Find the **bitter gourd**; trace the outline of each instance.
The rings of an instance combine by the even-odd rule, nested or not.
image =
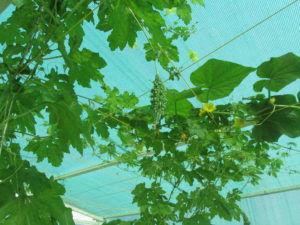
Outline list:
[[[154,124],[158,124],[160,120],[164,114],[166,108],[167,98],[167,92],[163,82],[158,74],[155,76],[155,80],[153,82],[153,87],[151,90],[151,108],[153,109],[154,117]]]

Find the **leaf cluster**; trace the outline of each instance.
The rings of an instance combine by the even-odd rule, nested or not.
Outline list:
[[[141,218],[129,222],[115,221],[108,224],[209,224],[217,216],[229,221],[246,217],[238,206],[242,189],[230,188],[230,182],[258,184],[261,174],[266,173],[275,176],[282,165],[281,158],[272,156],[273,144],[283,135],[298,138],[300,131],[296,125],[300,123],[299,100],[293,95],[271,95],[299,78],[300,58],[292,53],[272,59],[254,68],[212,58],[192,73],[190,79],[194,87],[188,90],[180,91],[173,89],[166,90],[167,105],[158,122],[151,111],[154,105],[138,106],[138,97],[126,91],[122,93],[116,88],[108,86],[101,71],[106,65],[105,59],[97,52],[81,47],[85,34],[84,23],[94,24],[95,28],[108,34],[107,43],[112,51],[133,47],[139,35],[145,35],[144,47],[146,60],[159,62],[162,67],[174,77],[181,77],[173,62],[179,61],[178,49],[174,43],[179,38],[187,39],[191,33],[187,26],[191,21],[191,3],[204,5],[202,0],[158,0],[62,1],[21,0],[13,2],[17,7],[9,18],[0,25],[0,42],[2,49],[0,53],[0,191],[7,194],[0,196],[0,224],[73,224],[70,210],[65,207],[60,196],[64,194],[64,188],[54,180],[37,171],[32,162],[25,161],[23,151],[33,152],[38,161],[46,160],[54,166],[60,166],[64,156],[73,148],[82,154],[87,149],[93,149],[96,155],[115,158],[129,166],[138,166],[141,174],[149,179],[149,183],[138,184],[132,192],[135,202],[141,209]],[[230,104],[214,106],[212,101],[228,97],[252,71],[261,79],[253,87],[259,94]],[[97,86],[103,94],[93,97],[80,96],[77,90],[79,86],[89,88]],[[176,16],[182,23],[174,23],[170,28],[163,15],[163,11],[175,8]],[[189,100],[194,97],[201,103],[212,104],[210,111],[195,105]],[[52,67],[46,61],[54,59],[59,61]],[[261,93],[265,88],[268,93],[267,97]],[[120,151],[117,147],[123,147],[127,151]],[[94,17],[92,8],[97,10]]]

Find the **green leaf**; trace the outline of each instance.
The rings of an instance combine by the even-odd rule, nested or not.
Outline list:
[[[11,225],[15,225],[19,224],[26,225],[51,225],[55,224],[66,225],[74,225],[71,212],[71,209],[66,208],[62,200],[58,195],[63,195],[65,191],[62,185],[58,183],[52,178],[48,179],[44,174],[38,172],[35,167],[30,166],[28,161],[19,161],[18,163],[23,167],[18,167],[18,179],[15,180],[13,184],[18,186],[18,197],[15,190],[13,195],[6,198],[0,198],[1,202],[0,211],[0,224]],[[6,190],[6,185],[1,183],[0,186],[0,190]],[[14,172],[17,168],[13,168]],[[1,171],[1,175],[5,172]],[[28,192],[32,194],[28,196]],[[10,194],[12,193],[8,192],[6,193]]]
[[[47,109],[47,112],[49,112],[49,123],[50,121],[52,132],[51,130],[50,135],[58,135],[59,141],[63,144],[70,144],[80,152],[82,152],[82,144],[80,136],[82,132],[82,126],[80,118],[81,110],[79,105],[72,104],[68,104],[64,101],[57,101],[56,104],[50,104]]]
[[[20,197],[10,201],[0,208],[0,224],[11,225],[21,224],[24,225],[53,225],[53,221],[59,222],[60,225],[74,225],[71,214],[71,210],[64,207],[63,202],[59,199],[53,198],[49,199],[42,199],[35,197],[30,197],[22,198]]]
[[[130,93],[126,91],[122,93],[120,93],[118,89],[116,87],[112,88],[114,89],[106,88],[107,99],[106,100],[106,104],[105,106],[114,110],[117,108],[121,107],[122,108],[133,108],[138,102],[139,101],[137,97],[132,93]]]
[[[178,6],[176,12],[179,18],[180,18],[185,22],[183,23],[188,24],[191,20],[192,19],[191,14],[191,9],[190,5],[185,4],[181,4],[183,5]]]
[[[203,92],[199,96],[201,101],[205,102],[226,97],[233,91],[235,87],[237,87],[248,74],[255,70],[254,68],[248,67],[243,66],[238,64],[226,61],[223,61],[215,59],[211,59],[202,66],[192,73],[190,78],[192,83],[197,87],[202,88]]]
[[[161,15],[158,11],[154,10],[154,7],[146,1],[140,1],[136,0],[130,1],[116,0],[109,3],[109,7],[105,6],[106,4],[100,7],[98,15],[100,20],[97,26],[100,30],[105,31],[112,31],[108,38],[109,45],[112,50],[119,48],[122,50],[127,46],[125,45],[133,46],[136,40],[137,36],[137,32],[143,28],[141,26],[145,27],[151,35],[154,42],[159,43],[163,46],[165,46],[167,40],[165,36],[162,28],[165,26],[165,22]],[[156,6],[162,9],[163,7],[170,8],[171,4],[164,4],[155,2]]]
[[[22,6],[28,2],[30,1],[26,0],[12,0],[12,3],[18,8],[22,7]]]
[[[167,103],[165,113],[167,115],[180,115],[186,117],[188,117],[191,113],[192,108],[193,110],[193,105],[186,99],[178,99],[178,94],[180,94],[177,90],[173,89],[169,89],[168,91],[167,89]]]
[[[179,92],[175,93],[174,91],[173,95],[174,94],[173,96],[174,100],[180,100],[184,99],[191,98],[195,97],[196,94],[197,96],[201,94],[202,93],[202,89],[198,87],[194,88],[193,88]]]
[[[262,140],[274,142],[275,141],[277,141],[282,134],[281,133],[278,129],[274,129],[274,125],[270,123],[266,123],[262,126],[255,126],[252,130],[253,137],[258,140]]]
[[[109,45],[112,50],[115,50],[116,48],[120,48],[121,50],[125,48],[127,43],[131,43],[130,45],[136,41],[136,36],[137,38],[136,32],[131,31],[131,28],[135,27],[136,22],[130,11],[126,5],[123,1],[124,0],[120,0],[115,3],[115,5],[114,9],[110,16],[109,24],[113,27],[112,33],[108,36]]]
[[[105,222],[103,225],[132,225],[131,221],[123,221],[119,219],[115,220],[109,222]]]
[[[47,158],[48,162],[57,167],[61,165],[64,155],[64,153],[69,153],[69,149],[68,145],[65,144],[67,143],[62,143],[52,138],[36,138],[32,140],[31,140],[28,144],[24,149],[24,151],[33,152],[37,157],[37,162],[40,162]]]
[[[148,28],[148,31],[151,35],[154,42],[160,43],[162,47],[163,46],[167,43],[167,39],[162,28],[165,27],[165,21],[159,12],[153,9],[152,5],[145,1],[135,0],[127,2],[132,12],[129,13],[133,13],[138,20],[139,18],[139,21],[143,21],[143,25]],[[137,22],[134,17],[134,22],[136,26],[139,26]],[[139,27],[138,31],[142,28]],[[132,32],[132,29],[129,31]]]
[[[258,81],[254,84],[254,90],[258,92],[262,91],[263,88],[273,91],[277,92],[300,77],[300,57],[299,57],[292,53],[289,53],[282,56],[276,58],[272,58],[268,61],[261,64],[257,69],[257,75],[261,78],[267,78],[262,80]]]
[[[135,141],[135,140],[133,135],[127,131],[125,130],[121,130],[121,128],[118,132],[118,135],[121,140],[123,145],[126,146],[131,145],[136,142]]]
[[[109,136],[109,132],[108,128],[105,123],[100,122],[95,125],[96,127],[96,131],[98,135],[105,139],[107,139]]]
[[[71,16],[73,17],[70,17],[67,19],[65,24],[66,24],[67,29],[70,29],[70,32],[68,32],[69,37],[68,41],[69,45],[70,46],[74,49],[78,49],[80,46],[83,40],[85,34],[83,29],[82,22],[80,25],[76,23],[81,20],[82,16],[83,15],[77,14]],[[59,38],[61,34],[59,29],[57,29],[55,35],[59,40]],[[52,1],[53,3],[53,0]]]
[[[204,7],[205,7],[204,1],[202,0],[192,0],[190,1],[194,4],[199,4]]]
[[[196,123],[198,122],[194,120],[190,120],[188,119],[187,121],[188,125],[188,129],[190,133],[190,134],[194,136],[195,135],[200,138],[204,138],[207,133],[207,129],[204,127]]]
[[[70,60],[71,62],[70,75],[71,80],[79,82],[78,83],[78,84],[84,87],[90,87],[90,84],[91,80],[97,81],[102,80],[103,76],[98,70],[106,66],[106,63],[103,58],[101,58],[99,54],[95,53],[90,50],[84,48],[83,50],[73,50],[70,54]]]
[[[287,107],[285,108],[281,107],[277,108],[278,111],[273,112],[273,107],[269,105],[269,108],[264,111],[261,116],[259,123],[260,125],[255,126],[252,131],[253,137],[259,140],[271,141],[272,142],[277,141],[282,134],[286,135],[289,137],[294,138],[300,136],[300,126],[299,128],[300,120],[300,113],[299,109],[295,108]],[[273,96],[276,100],[276,104],[283,105],[292,105],[297,103],[295,96],[291,95],[282,95],[280,96]]]
[[[151,212],[154,215],[161,215],[165,216],[166,215],[170,215],[172,212],[172,208],[170,206],[163,204],[157,204],[153,206]]]
[[[115,156],[119,155],[117,153],[116,146],[112,144],[107,144],[109,145],[99,145],[100,153],[102,154],[106,154],[110,156]]]
[[[202,225],[212,225],[210,221],[202,215],[201,214],[198,214],[194,215],[194,216],[190,218],[184,219],[182,224],[185,225],[193,225],[197,224]]]
[[[227,205],[225,201],[221,198],[219,199],[214,201],[216,207],[218,211],[218,213],[220,217],[230,221],[232,220],[232,215],[231,210]]]
[[[145,51],[146,49],[146,59],[149,61],[154,61],[158,58],[159,63],[165,68],[166,68],[168,64],[172,61],[178,62],[179,60],[179,55],[177,47],[171,43],[173,41],[170,39],[168,39],[166,43],[167,44],[164,44],[163,48],[158,45],[154,45],[151,43],[146,43],[144,46]],[[150,42],[152,42],[152,39],[150,39]]]

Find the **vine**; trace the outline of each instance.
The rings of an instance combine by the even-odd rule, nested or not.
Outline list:
[[[0,105],[0,133],[0,191],[7,194],[0,197],[0,224],[56,224],[65,225],[74,224],[70,209],[66,208],[61,198],[65,191],[62,185],[52,178],[48,178],[34,167],[34,161],[27,161],[23,156],[24,151],[32,152],[37,158],[37,162],[46,160],[54,166],[60,166],[64,156],[73,148],[82,154],[90,148],[100,157],[116,159],[129,167],[138,167],[141,174],[149,179],[149,183],[138,184],[133,191],[133,202],[140,207],[140,218],[130,221],[111,221],[106,224],[168,224],[172,223],[209,225],[216,216],[230,221],[243,219],[245,224],[251,223],[238,204],[243,189],[231,188],[229,182],[243,182],[257,185],[262,173],[276,176],[282,166],[281,158],[287,155],[278,148],[278,139],[283,135],[293,138],[300,136],[300,131],[297,126],[300,122],[299,95],[277,93],[300,77],[300,57],[292,53],[271,59],[254,68],[212,58],[190,74],[191,87],[180,73],[190,67],[177,68],[174,63],[180,61],[178,50],[174,43],[179,37],[186,41],[195,29],[187,27],[191,20],[192,4],[205,5],[202,0],[155,1],[151,0],[144,1],[104,0],[75,1],[53,0],[49,1],[33,0],[14,1],[16,6],[11,16],[0,25]],[[122,93],[116,88],[107,85],[100,70],[107,65],[99,53],[83,47],[82,43],[85,33],[84,22],[94,23],[96,29],[108,33],[107,43],[112,51],[135,46],[140,30],[147,40],[144,46],[146,60],[155,62],[156,73],[158,64],[170,75],[169,79],[180,78],[187,84],[187,90],[181,91],[166,88],[157,72],[151,97],[151,105],[140,106],[138,97],[126,91]],[[252,88],[259,94],[228,104],[216,105],[215,100],[228,97],[250,73],[256,73],[259,79]],[[103,95],[94,97],[79,95],[75,87],[91,88],[93,80],[103,90]],[[167,24],[163,14],[175,13],[179,20],[171,25]],[[193,65],[200,60],[195,52],[189,51],[189,57]],[[46,67],[47,60],[59,59],[62,65]],[[192,104],[191,98],[196,98],[202,107]],[[248,29],[245,33],[262,23],[261,22]],[[272,151],[278,152],[279,156],[273,156]],[[121,147],[127,151],[121,151],[116,147]],[[20,135],[27,138],[21,141]],[[266,89],[268,96],[262,94]],[[171,188],[164,187],[166,182]],[[112,132],[118,136],[117,141]]]

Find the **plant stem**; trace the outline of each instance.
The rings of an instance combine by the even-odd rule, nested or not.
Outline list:
[[[0,157],[2,152],[2,151],[4,143],[5,143],[6,137],[6,133],[9,121],[9,120],[7,120],[10,116],[14,100],[14,96],[13,96],[10,103],[8,111],[6,117],[6,119],[7,121],[5,122],[2,134],[2,136],[0,144]]]
[[[50,60],[64,57],[62,56],[55,56],[53,57],[43,58],[43,60]]]

